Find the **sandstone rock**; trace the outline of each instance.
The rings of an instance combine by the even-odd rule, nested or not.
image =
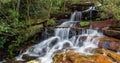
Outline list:
[[[104,35],[111,37],[114,37],[120,39],[120,31],[107,29],[104,29],[102,30]]]
[[[108,57],[101,54],[97,54],[96,63],[113,63],[113,61]]]
[[[107,27],[116,26],[117,22],[116,19],[106,19],[108,20],[99,21],[95,21],[91,22],[91,25],[93,29],[99,28],[100,29],[105,28],[103,27]]]
[[[116,26],[117,22],[115,19],[105,19],[107,20],[96,21],[92,21],[90,24],[90,27],[91,25],[92,29],[96,29],[99,28],[100,30],[105,27],[111,27]],[[81,22],[77,22],[75,26],[79,28],[80,27],[81,28],[80,24],[79,23]],[[88,28],[89,28],[89,27],[88,26]]]
[[[99,42],[98,47],[101,48],[107,49],[115,51],[119,51],[120,49],[120,40],[114,38],[108,37],[101,37],[100,39],[99,37]]]
[[[115,52],[109,50],[101,49],[96,49],[96,53],[99,53],[104,55],[110,58],[111,58],[111,60],[115,62],[120,63],[120,55]]]
[[[86,55],[78,53],[72,52],[68,52],[61,54],[59,54],[55,55],[54,59],[54,63],[114,63],[114,61],[108,56],[106,56],[98,52],[98,49],[97,52],[93,55]],[[101,51],[102,53],[103,51],[104,50]],[[115,55],[117,54],[112,54]],[[100,50],[101,50],[100,48],[99,52]],[[107,52],[106,51],[106,53],[107,53]]]

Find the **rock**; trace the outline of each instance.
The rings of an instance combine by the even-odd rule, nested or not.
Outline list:
[[[86,60],[85,56],[81,56],[79,53],[75,53],[71,52],[73,53],[69,52],[67,53],[59,55],[56,55],[54,58],[54,63],[61,63],[59,62],[63,63],[67,62],[72,63],[76,63],[85,62],[83,63],[88,62],[92,62],[90,61],[86,61]]]
[[[96,63],[113,63],[113,61],[108,57],[101,54],[97,54]]]
[[[5,63],[26,63],[28,60],[29,62],[27,63],[30,63],[34,62],[32,63],[36,62],[41,63],[38,61],[33,60],[37,58],[32,56],[27,55],[23,55],[23,57],[24,61],[17,61],[16,58],[12,58],[12,59],[6,61]],[[31,60],[32,61],[30,61],[30,60]]]
[[[98,47],[101,48],[107,49],[115,51],[119,51],[120,49],[120,40],[114,38],[108,37],[101,37],[100,39],[99,37],[99,42]]]
[[[26,63],[41,63],[41,62],[36,60],[32,60],[30,61]]]
[[[120,63],[120,55],[115,52],[109,50],[101,49],[96,49],[96,53],[99,53],[109,57],[109,59],[110,57],[112,61],[113,60],[115,62]]]
[[[16,61],[16,58],[11,58],[13,59],[9,59],[4,62],[5,63],[26,63],[26,61]]]
[[[73,63],[68,60],[63,60],[65,61],[59,61],[55,63]]]
[[[101,49],[94,49],[94,55],[86,55],[78,53],[73,52],[75,51],[70,51],[66,53],[60,54],[55,55],[54,59],[54,63],[114,63],[115,62],[120,63],[120,55],[119,55],[115,52],[109,50]]]
[[[69,19],[69,18],[71,14],[71,12],[56,12],[58,13],[54,13],[50,15],[50,18],[56,18],[57,20],[64,19]]]
[[[102,29],[104,35],[111,37],[117,38],[120,39],[120,31],[116,30],[108,29]]]
[[[87,36],[82,36],[81,35],[80,40],[85,41],[87,38]]]
[[[73,4],[68,7],[69,10],[73,12],[77,10],[78,11],[83,11],[87,9],[91,6],[95,6],[94,5],[93,3],[81,3],[79,4]]]
[[[27,55],[23,55],[23,59],[25,59],[25,61],[28,61],[36,59],[38,57],[30,56],[26,54]]]
[[[90,24],[90,25],[92,29],[97,29],[98,27],[101,31],[103,29],[101,28],[110,27],[116,26],[117,22],[115,19],[105,19],[107,20],[96,21],[92,21]],[[75,26],[75,27],[80,28],[84,28],[80,26],[80,22],[77,22]],[[89,26],[87,27],[83,27],[85,28],[89,28]]]
[[[115,19],[105,19],[107,20],[99,21],[95,21],[91,22],[91,27],[94,29],[98,28],[101,29],[105,27],[107,27],[116,26],[117,22]]]
[[[60,55],[55,55],[54,59],[54,63],[113,63],[113,62],[108,56],[104,56],[103,54],[96,53],[98,54],[92,55],[85,55],[73,52],[66,52],[68,53],[58,54]]]

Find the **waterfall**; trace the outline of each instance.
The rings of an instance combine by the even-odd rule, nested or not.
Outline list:
[[[82,12],[74,12],[71,16],[70,20],[63,23],[58,27],[69,27],[67,28],[56,28],[54,32],[55,32],[55,35],[54,36],[47,39],[27,49],[24,53],[19,56],[16,57],[17,60],[25,60],[21,58],[23,57],[22,56],[26,54],[30,56],[34,56],[37,57],[38,61],[39,59],[41,63],[53,63],[54,52],[56,52],[56,51],[64,49],[65,47],[69,47],[75,49],[76,52],[78,52],[86,54],[93,54],[90,52],[85,50],[88,48],[97,48],[98,41],[94,39],[93,41],[93,37],[96,36],[102,36],[102,34],[97,32],[98,31],[89,29],[85,30],[86,32],[83,31],[81,35],[79,35],[77,36],[79,37],[75,37],[78,35],[76,35],[72,37],[69,37],[70,27],[74,27],[74,23],[75,25],[76,21],[80,21],[82,16]],[[86,36],[86,38],[83,42],[81,38],[83,36]]]
[[[81,21],[82,19],[82,12],[78,11],[80,12],[76,11],[75,11],[72,15],[70,19],[70,21]]]

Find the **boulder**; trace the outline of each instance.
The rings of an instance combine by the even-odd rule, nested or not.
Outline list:
[[[113,51],[102,49],[98,49],[94,50],[97,52],[94,53],[99,53],[104,55],[110,58],[112,59],[110,60],[113,60],[115,62],[120,63],[120,55]]]
[[[104,35],[111,37],[112,37],[120,39],[120,27],[118,31],[118,29],[116,30],[108,28],[109,29],[102,29]]]
[[[118,39],[113,38],[109,37],[101,37],[100,39],[99,37],[99,42],[98,47],[101,48],[108,49],[114,51],[119,51],[120,49],[120,40]]]
[[[23,59],[26,59],[24,60],[29,61],[37,58],[38,57],[32,56],[30,56],[26,54],[24,56],[23,54]]]
[[[90,25],[92,29],[98,29],[102,30],[102,28],[108,27],[112,27],[116,26],[117,22],[115,19],[105,19],[107,20],[95,21],[91,21],[89,25]],[[75,27],[82,28],[84,28],[80,26],[80,22],[77,22],[75,26]],[[89,26],[85,26],[87,27],[83,27],[85,28],[89,28]]]
[[[74,51],[69,51],[71,52],[67,52],[62,54],[58,54],[54,56],[54,63],[114,63],[114,61],[108,56],[106,56],[98,52],[97,52],[93,55],[88,55],[72,52]],[[110,51],[105,52],[108,53],[112,51]],[[118,55],[114,53],[113,55]],[[117,57],[115,56],[114,56],[115,59]],[[117,56],[119,59],[120,57]],[[104,50],[101,51],[102,53],[103,51]],[[99,52],[100,50],[101,50],[100,48]],[[97,50],[97,49],[96,48],[96,50]],[[119,63],[119,60],[118,61]]]
[[[107,20],[96,21],[92,21],[91,24],[90,24],[93,29],[99,28],[100,29],[104,28],[105,27],[111,27],[116,26],[117,22],[116,19],[105,19]]]

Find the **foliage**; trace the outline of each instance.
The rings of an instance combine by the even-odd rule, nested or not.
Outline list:
[[[8,52],[10,57],[14,56],[17,53],[13,53],[15,48],[19,46],[20,48],[21,44],[24,44],[26,40],[27,41],[29,37],[33,36],[35,33],[39,32],[38,30],[42,28],[40,27],[43,27],[41,23],[39,26],[32,26],[32,24],[34,24],[42,22],[46,20],[48,21],[46,25],[46,26],[50,25],[51,26],[55,25],[55,20],[50,18],[50,14],[53,13],[58,12],[62,6],[63,0],[0,0],[0,49],[5,48],[6,48],[7,52]],[[31,41],[33,42],[32,38]],[[28,41],[27,43],[29,43]]]
[[[31,9],[30,8],[31,13],[29,14],[34,15],[36,15],[34,14],[40,15],[41,18],[49,18],[50,17],[50,13],[53,13],[58,11],[59,10],[60,10],[61,5],[63,1],[61,0],[38,0],[32,1],[32,0],[30,1],[37,4],[32,4],[30,5]]]
[[[120,18],[120,10],[119,12],[120,8],[120,3],[119,5],[120,1],[120,0],[90,0],[90,2],[95,4],[95,5],[98,9],[99,10],[103,12],[100,13],[101,17],[102,18],[106,18],[113,17],[119,20]]]
[[[54,19],[50,19],[47,23],[48,26],[52,26],[56,24],[56,20]]]
[[[101,18],[97,18],[94,20],[99,21],[100,21]]]
[[[120,1],[120,0],[71,0],[73,4],[79,3],[77,4],[82,3],[86,3],[86,2],[90,3],[94,3],[94,4],[97,8],[98,10],[102,11],[100,14],[100,15],[102,19],[106,18],[113,17],[119,20],[120,18],[120,10],[119,12],[120,8],[120,3],[119,5]]]
[[[80,22],[80,26],[85,27],[85,26],[89,26],[90,23],[88,22]]]
[[[104,11],[107,15],[108,16],[112,15],[114,17],[118,19],[120,19],[120,10],[119,12],[120,8],[120,3],[119,5],[120,1],[120,0],[104,0],[101,7],[100,6],[100,10]]]

